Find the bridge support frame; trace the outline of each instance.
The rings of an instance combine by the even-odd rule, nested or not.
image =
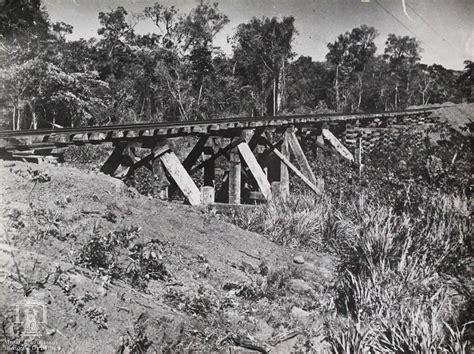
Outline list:
[[[152,138],[139,142],[118,141],[113,152],[102,168],[102,172],[118,177],[127,177],[138,168],[145,167],[154,172],[153,164],[155,160],[159,159],[169,181],[168,198],[172,198],[173,194],[179,189],[191,205],[215,203],[215,160],[222,155],[227,158],[229,165],[228,173],[223,185],[226,190],[228,204],[238,204],[255,199],[269,201],[278,196],[284,199],[290,195],[289,180],[289,171],[301,179],[315,194],[322,194],[322,189],[303,151],[294,127],[291,126],[282,130],[274,129],[267,131],[263,128],[255,127],[253,131],[246,129],[235,130],[231,135],[220,135],[216,132],[201,135],[185,159],[181,163],[164,138]],[[322,136],[331,142],[337,151],[347,158],[346,150],[329,131],[319,129]],[[200,190],[190,176],[203,168],[203,186]],[[152,152],[142,158],[137,157],[135,148],[149,148]],[[250,194],[243,192],[244,186],[253,186],[258,192],[249,190]],[[272,155],[276,157],[279,165],[276,169],[270,158]],[[290,160],[290,154],[295,158],[298,168]],[[271,143],[275,136],[281,136],[281,140]],[[265,148],[260,154],[256,149],[259,145]],[[311,132],[305,131],[301,132],[307,136]],[[216,140],[221,147],[216,150]],[[222,144],[225,140],[229,143]]]

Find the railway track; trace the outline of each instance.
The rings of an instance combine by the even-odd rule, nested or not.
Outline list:
[[[320,130],[324,127],[329,128],[336,134],[341,135],[344,130],[354,126],[361,127],[383,127],[400,120],[420,121],[425,117],[430,116],[438,108],[426,108],[401,111],[379,112],[375,113],[343,114],[334,113],[328,114],[300,115],[290,115],[266,117],[237,117],[197,121],[155,122],[137,123],[114,125],[65,128],[11,131],[0,131],[0,156],[7,158],[41,160],[47,157],[60,157],[64,147],[71,145],[77,145],[111,143],[131,143],[140,144],[145,148],[154,144],[157,140],[176,137],[209,135],[233,138],[240,136],[242,130],[267,129],[278,129],[283,130],[291,126],[301,129]]]
[[[237,128],[253,128],[259,126],[274,126],[298,124],[338,123],[355,120],[369,120],[403,116],[415,115],[425,113],[430,113],[439,108],[416,109],[399,111],[389,111],[373,113],[343,114],[338,113],[306,115],[292,115],[265,117],[236,117],[197,121],[192,121],[141,123],[136,123],[117,125],[66,128],[56,129],[47,129],[10,131],[0,131],[0,139],[16,138],[68,134],[82,134],[100,132],[135,131],[160,130],[172,130],[171,132],[158,131],[156,135],[162,135],[159,133],[174,135],[173,130],[181,130],[184,133],[193,132],[192,128],[199,128],[206,127],[210,130],[223,130]],[[196,133],[203,133],[202,129],[197,129]],[[4,146],[2,145],[0,141],[0,147]]]

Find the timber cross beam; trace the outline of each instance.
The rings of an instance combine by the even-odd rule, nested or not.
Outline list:
[[[316,149],[337,153],[355,165],[361,165],[362,140],[359,131],[363,129],[379,129],[402,122],[430,117],[436,109],[421,109],[408,111],[342,115],[330,114],[250,118],[236,118],[190,122],[176,122],[142,123],[125,125],[26,131],[0,131],[0,154],[5,158],[33,159],[37,156],[51,155],[70,145],[102,144],[107,143],[113,147],[110,156],[101,168],[101,172],[120,178],[130,177],[138,168],[146,168],[167,186],[161,195],[171,198],[179,191],[191,205],[222,203],[237,204],[250,204],[260,201],[269,201],[276,197],[288,198],[290,191],[289,175],[299,177],[311,191],[318,195],[324,192],[321,180],[315,175],[305,154],[307,138],[311,138]],[[347,148],[347,144],[356,137],[359,145],[354,154]],[[189,150],[182,147],[185,141],[192,142]],[[187,151],[182,160],[178,157]]]

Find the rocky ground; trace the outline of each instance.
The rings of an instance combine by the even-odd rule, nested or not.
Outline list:
[[[29,345],[36,344],[50,351],[73,352],[126,352],[195,350],[224,352],[267,351],[286,353],[290,351],[307,349],[324,350],[321,343],[321,324],[328,315],[321,310],[331,308],[332,298],[327,292],[333,278],[334,259],[327,255],[303,253],[279,246],[256,234],[244,231],[226,222],[212,209],[191,207],[148,198],[127,187],[120,181],[96,172],[89,172],[66,166],[0,161],[0,202],[1,248],[0,302],[3,331],[0,345],[7,349],[24,349]],[[30,324],[25,309],[34,300],[44,305],[47,321],[36,313],[34,317],[40,339],[25,335]]]

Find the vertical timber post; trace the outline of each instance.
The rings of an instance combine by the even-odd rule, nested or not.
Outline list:
[[[215,199],[215,159],[212,158],[214,153],[214,149],[210,145],[205,146],[202,154],[202,158],[203,162],[208,162],[204,166],[204,184],[201,190],[202,204],[207,205],[214,203]]]
[[[229,204],[241,204],[241,167],[240,156],[238,148],[234,147],[229,154],[229,161],[230,165],[229,170]]]
[[[280,181],[273,181],[271,184],[272,197],[275,198],[279,198],[281,193]]]
[[[290,193],[289,180],[289,173],[288,168],[286,164],[280,161],[280,198],[284,199],[288,198]],[[283,142],[281,148],[281,152],[283,156],[289,159],[289,150],[288,135],[289,133],[287,129],[283,134]]]
[[[362,137],[359,137],[357,140],[357,146],[355,150],[355,162],[358,166],[359,172],[359,179],[361,178],[363,166],[362,163],[362,145],[363,147],[362,141]]]
[[[325,145],[324,140],[322,133],[322,129],[320,128],[318,128],[317,133],[316,142],[321,145],[319,146],[323,146]],[[322,149],[321,151],[317,151],[317,150],[321,150],[317,148],[316,149],[316,155],[321,154],[322,156]]]
[[[154,159],[152,163],[153,174],[158,180],[158,194],[160,199],[168,199],[169,195],[169,191],[168,189],[170,184],[167,178],[166,177],[165,170],[160,159]]]
[[[210,146],[206,146],[203,151],[202,156],[203,162],[207,162],[204,166],[204,186],[210,186],[214,187],[215,179],[215,161],[212,157],[214,152],[213,148]]]

